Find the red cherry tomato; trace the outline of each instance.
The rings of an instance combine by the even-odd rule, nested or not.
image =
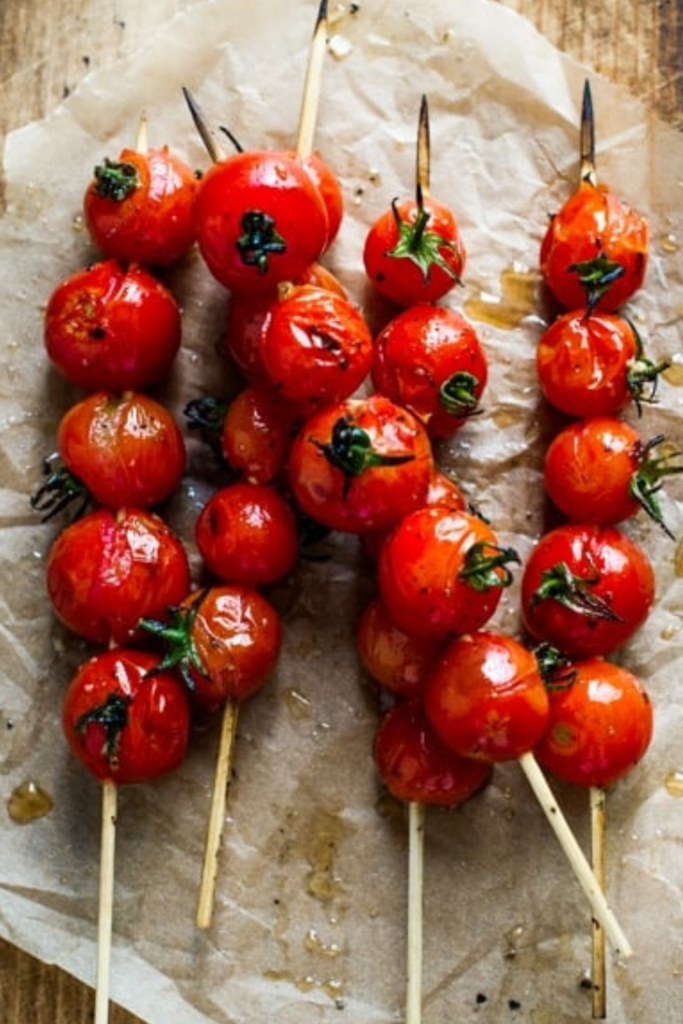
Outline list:
[[[143,389],[157,383],[169,372],[179,348],[181,337],[181,319],[178,305],[169,290],[142,267],[125,267],[116,260],[106,260],[72,274],[57,286],[49,297],[44,320],[44,342],[48,356],[55,367],[71,383],[85,391]]]
[[[488,374],[487,360],[477,334],[467,320],[457,311],[421,303],[403,311],[386,325],[376,337],[371,372],[375,388],[409,409],[424,422],[431,437],[436,439],[449,437],[472,415],[479,411],[479,401],[486,385]]]
[[[222,427],[221,444],[222,455],[233,470],[249,482],[267,484],[283,478],[292,441],[300,424],[289,406],[257,386],[246,386],[230,403],[226,411]]]
[[[565,781],[587,787],[606,787],[620,779],[642,759],[650,744],[653,728],[653,714],[651,702],[641,682],[625,669],[596,657],[572,664],[568,684],[550,690],[550,716],[548,728],[534,750],[540,764]]]
[[[533,547],[524,567],[521,586],[521,603],[526,627],[534,638],[548,642],[570,657],[581,658],[607,655],[629,640],[646,619],[654,602],[655,580],[652,566],[645,552],[631,539],[614,527],[571,523],[549,531]]]
[[[268,381],[277,394],[306,414],[351,396],[368,375],[372,359],[373,338],[361,312],[349,301],[328,290],[309,286],[291,287],[281,286],[281,299],[273,306],[268,323],[262,334],[260,356]]]
[[[186,464],[186,452],[183,436],[171,413],[161,404],[144,393],[131,391],[120,394],[105,392],[93,393],[69,408],[60,422],[57,433],[57,446],[64,465],[84,486],[96,502],[115,510],[122,507],[148,508],[159,504],[169,497],[180,483]]]
[[[556,409],[570,416],[615,415],[632,401],[637,405],[654,400],[658,376],[667,364],[655,364],[643,355],[641,339],[630,322],[622,317],[605,313],[588,315],[583,308],[558,317],[543,334],[537,347],[536,362],[539,381],[544,396]]]
[[[254,292],[266,290],[281,281],[291,280],[320,258],[328,242],[328,217],[321,195],[309,176],[299,162],[282,152],[254,151],[237,153],[211,166],[201,181],[196,202],[196,223],[199,248],[212,276],[232,291]]]
[[[547,450],[544,462],[545,487],[552,501],[569,519],[612,525],[631,517],[642,507],[670,535],[663,518],[657,495],[664,477],[683,470],[674,460],[680,453],[673,451],[659,455],[653,454],[664,439],[658,436],[644,443],[638,432],[629,424],[613,417],[598,416],[574,421],[556,435]]]
[[[412,635],[434,639],[440,639],[481,628],[491,617],[497,608],[503,589],[513,581],[507,562],[519,560],[515,552],[501,547],[493,530],[475,515],[443,506],[421,507],[405,517],[388,536],[381,548],[378,565],[380,595],[389,614],[399,628]]]
[[[295,515],[287,501],[275,487],[247,482],[238,482],[219,489],[210,497],[197,518],[195,533],[197,548],[210,573],[227,583],[243,583],[255,586],[266,586],[281,580],[293,570],[298,558],[298,535]]]
[[[290,452],[289,479],[296,502],[308,516],[330,529],[360,534],[391,526],[424,501],[434,465],[431,444],[424,428],[412,414],[379,394],[366,398],[351,398],[331,406],[312,416],[305,422],[294,441]]]
[[[344,206],[343,194],[337,177],[328,164],[314,151],[306,157],[297,157],[304,170],[318,190],[324,202],[328,218],[328,236],[326,248],[330,246],[337,236],[343,220]],[[288,156],[296,157],[295,151],[289,151]]]
[[[74,633],[95,643],[124,645],[139,638],[138,622],[143,617],[162,618],[168,607],[179,603],[188,593],[190,580],[188,559],[181,542],[165,523],[154,513],[141,510],[123,509],[116,511],[97,509],[68,526],[57,536],[48,555],[46,577],[48,593],[56,616]]]
[[[567,309],[577,309],[586,306],[612,312],[620,308],[643,283],[648,259],[648,230],[646,220],[632,208],[621,201],[604,186],[583,181],[577,190],[551,219],[541,244],[540,265],[543,278],[558,302]]]
[[[425,683],[424,699],[427,716],[432,726],[443,741],[460,756],[495,762],[517,758],[533,749],[546,729],[549,715],[549,700],[536,658],[527,648],[509,636],[491,631],[478,631],[455,639],[449,643],[429,673]]]
[[[450,807],[461,804],[481,790],[491,780],[492,766],[482,761],[459,757],[443,743],[429,723],[419,702],[415,701],[400,701],[383,716],[376,734],[374,748],[374,756],[382,779],[388,791],[397,799]]]
[[[143,621],[144,628],[164,641],[168,649],[162,663],[167,667],[178,667],[193,697],[204,710],[213,711],[229,700],[244,701],[253,695],[265,682],[275,665],[281,648],[282,628],[278,613],[262,594],[253,587],[242,584],[228,584],[191,592],[180,605],[172,610],[170,622]]]
[[[364,668],[373,681],[385,689],[401,697],[415,697],[421,692],[425,674],[441,648],[441,642],[408,635],[396,626],[379,598],[375,598],[365,608],[358,622],[356,633],[356,644],[359,657]]]
[[[465,265],[466,254],[458,226],[450,209],[431,197],[424,197],[421,207],[415,199],[392,204],[391,208],[384,212],[370,228],[364,244],[363,259],[367,275],[378,292],[398,305],[406,307],[421,302],[433,302],[441,298],[460,281]]]
[[[95,168],[94,176],[87,188],[84,199],[84,213],[86,225],[94,242],[106,256],[129,262],[158,266],[168,266],[187,253],[195,241],[194,204],[199,181],[192,169],[166,147],[149,149],[143,152],[124,148],[116,161],[107,160]]]
[[[175,770],[184,758],[189,737],[190,717],[187,697],[183,683],[174,672],[160,670],[160,658],[150,652],[128,648],[120,648],[97,654],[80,667],[68,687],[63,704],[62,719],[65,736],[73,753],[97,779],[122,784],[141,783]]]

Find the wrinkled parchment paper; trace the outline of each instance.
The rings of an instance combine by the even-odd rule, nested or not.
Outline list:
[[[267,687],[242,710],[213,928],[198,934],[194,918],[217,729],[195,736],[187,762],[173,778],[120,791],[111,996],[152,1024],[332,1024],[386,1024],[403,1019],[407,849],[406,815],[386,813],[371,753],[377,701],[357,665],[353,643],[354,620],[373,588],[372,574],[358,564],[355,542],[334,539],[324,561],[306,562],[275,596],[285,616],[286,640],[280,665]],[[12,134],[4,155],[7,209],[0,226],[1,509],[0,748],[3,823],[0,832],[0,932],[13,943],[94,983],[100,815],[99,787],[66,752],[59,725],[60,696],[74,668],[91,651],[55,623],[44,595],[45,555],[57,526],[42,526],[26,504],[62,413],[77,396],[47,366],[41,339],[41,309],[59,280],[94,257],[79,219],[81,193],[95,163],[133,141],[143,107],[149,116],[151,144],[169,143],[199,168],[208,165],[179,91],[190,86],[211,123],[230,126],[245,147],[293,145],[315,4],[259,0],[247,19],[241,4],[210,0],[175,18],[133,59],[92,75],[50,119]],[[487,0],[454,2],[369,0],[331,26],[316,143],[341,177],[347,221],[327,260],[377,327],[386,313],[364,286],[359,253],[366,228],[392,197],[412,190],[415,131],[420,93],[429,96],[432,133],[432,193],[454,206],[470,253],[464,288],[448,299],[474,318],[491,363],[485,413],[440,450],[441,463],[456,475],[506,541],[524,555],[544,525],[539,463],[553,425],[538,399],[532,353],[548,312],[536,285],[537,250],[547,217],[576,184],[579,106],[585,71],[557,52],[523,19]],[[424,910],[424,1024],[479,1020],[566,1024],[589,1019],[590,910],[517,764],[500,767],[489,790],[457,812],[427,811]],[[654,557],[658,581],[657,610],[619,660],[644,677],[655,703],[656,731],[648,758],[608,796],[608,896],[636,953],[626,964],[608,956],[608,1014],[614,1024],[678,1021],[683,960],[683,800],[681,655],[683,596],[675,565],[677,546],[641,518],[627,528]],[[646,408],[641,427],[683,443],[683,375],[681,270],[683,140],[622,91],[593,76],[600,176],[651,219],[652,258],[645,287],[630,307],[653,357],[673,360],[657,409]],[[184,345],[172,380],[161,394],[178,412],[188,397],[237,387],[215,352],[227,298],[193,256],[169,278],[184,308]],[[223,478],[191,438],[191,471],[182,492],[165,511],[192,547],[192,524],[202,501]],[[45,788],[55,803],[50,815],[23,827],[13,824],[4,808],[14,787],[29,779]],[[587,794],[554,784],[579,841],[588,843]],[[669,523],[682,536],[681,486],[673,480],[663,501]],[[506,594],[495,624],[518,630],[517,589]]]

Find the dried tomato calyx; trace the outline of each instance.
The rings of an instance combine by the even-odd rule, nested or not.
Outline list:
[[[571,659],[557,648],[548,642],[544,641],[531,649],[537,662],[539,671],[548,692],[562,691],[569,688],[573,683],[576,677],[576,670]]]
[[[674,460],[683,458],[683,452],[673,449],[655,457],[652,454],[657,447],[665,442],[664,435],[657,435],[649,440],[642,448],[639,467],[632,476],[629,485],[629,494],[640,505],[653,521],[657,523],[672,540],[676,538],[664,521],[662,511],[656,493],[661,490],[663,477],[683,472],[683,464]]]
[[[611,607],[609,603],[588,588],[599,582],[601,576],[596,572],[584,578],[572,573],[566,562],[559,562],[541,574],[542,582],[532,596],[531,603],[535,605],[545,600],[555,600],[568,609],[587,617],[619,622],[624,621]]]
[[[243,263],[248,266],[255,266],[260,274],[266,274],[269,269],[269,256],[274,253],[281,254],[287,250],[286,240],[276,230],[274,219],[267,213],[256,210],[251,210],[244,213],[240,221],[242,233],[235,243]]]
[[[461,371],[453,374],[442,384],[439,390],[439,401],[442,408],[450,415],[461,418],[479,414],[481,411],[478,405],[477,390],[481,381],[475,376],[466,371]]]
[[[489,590],[495,587],[505,588],[511,585],[513,581],[513,575],[507,563],[520,564],[520,557],[514,549],[502,547],[494,543],[486,541],[480,541],[473,544],[468,550],[466,554],[463,567],[458,574],[458,578],[477,591],[482,592]]]
[[[370,435],[362,428],[350,422],[348,418],[343,416],[334,423],[330,443],[314,442],[330,464],[341,471],[348,478],[358,476],[369,468],[395,466],[414,460],[414,455],[409,453],[402,455],[385,455],[373,449]]]
[[[202,441],[209,446],[215,454],[222,457],[222,447],[221,440],[224,423],[228,408],[228,403],[220,399],[210,396],[204,396],[189,401],[183,410],[189,428],[197,431]]]
[[[625,274],[625,268],[621,263],[609,259],[604,252],[600,251],[597,256],[590,260],[573,263],[567,268],[572,272],[576,273],[580,283],[586,292],[586,306],[589,314],[593,311],[598,302],[608,291],[613,282]]]
[[[45,522],[70,507],[72,508],[72,521],[80,517],[85,511],[90,501],[90,493],[80,479],[64,466],[54,469],[53,465],[56,455],[45,459],[43,469],[45,480],[30,497],[30,504],[33,509],[45,513],[40,521]]]
[[[134,164],[124,161],[112,161],[106,158],[104,163],[95,167],[94,171],[95,183],[95,191],[98,196],[117,202],[122,202],[140,186],[138,171]]]
[[[189,608],[172,607],[168,610],[169,621],[162,621],[144,618],[138,623],[139,627],[159,639],[165,646],[165,652],[159,664],[150,670],[148,674],[153,675],[163,671],[177,669],[189,691],[196,689],[192,674],[192,669],[205,678],[209,678],[196,646],[193,635],[193,626],[201,604],[206,596],[206,589]]]
[[[75,729],[78,734],[85,735],[91,726],[99,727],[104,733],[104,740],[103,751],[111,767],[116,768],[118,764],[118,752],[121,732],[128,725],[128,706],[132,698],[114,692],[109,694],[104,702],[92,708],[79,717],[75,724]]]
[[[398,199],[393,199],[391,205],[398,234],[398,240],[395,247],[385,253],[389,257],[410,259],[420,270],[425,281],[429,278],[430,269],[434,264],[459,283],[460,279],[452,267],[443,256],[441,250],[457,251],[456,245],[437,232],[427,231],[427,225],[432,215],[424,208],[421,190],[417,190],[417,215],[413,223],[402,220],[398,210]]]

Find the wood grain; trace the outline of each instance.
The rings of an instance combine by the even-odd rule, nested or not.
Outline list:
[[[192,7],[198,0],[155,0],[150,5],[131,0],[49,0],[2,0],[0,7],[0,147],[6,132],[47,114],[82,81],[87,72],[135,51],[158,24],[178,11]],[[683,0],[614,0],[600,4],[590,0],[497,0],[530,20],[551,42],[596,71],[629,88],[664,119],[683,129]],[[54,966],[40,963],[0,939],[0,1021],[4,1024],[87,1024],[92,1020],[93,992]],[[111,1024],[141,1024],[138,1019],[118,1007],[112,1007]]]

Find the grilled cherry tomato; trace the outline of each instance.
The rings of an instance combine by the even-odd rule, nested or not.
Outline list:
[[[247,386],[229,404],[224,417],[221,435],[221,448],[223,457],[231,468],[249,482],[269,484],[284,477],[290,448],[300,423],[290,406],[256,386]]]
[[[491,780],[492,766],[482,761],[459,757],[439,738],[427,719],[420,702],[400,701],[384,714],[376,733],[374,747],[375,760],[382,779],[388,791],[397,799],[447,807],[457,806],[476,794]]]
[[[587,787],[606,787],[620,779],[642,759],[650,744],[653,728],[653,712],[649,696],[639,679],[624,668],[599,658],[591,658],[570,664],[565,682],[549,689],[550,715],[548,727],[534,751],[539,763],[565,781]]]
[[[181,339],[181,317],[179,307],[171,292],[146,270],[138,266],[126,267],[115,260],[105,260],[72,274],[58,285],[49,297],[44,320],[44,342],[48,356],[55,367],[69,382],[85,391],[143,389],[159,382],[169,372],[179,348]]]
[[[399,628],[412,635],[438,640],[480,628],[491,618],[499,603],[503,589],[511,584],[513,578],[507,563],[520,561],[515,551],[501,547],[493,530],[476,515],[444,506],[421,507],[403,518],[386,539],[380,550],[378,572],[380,595],[388,613]]]
[[[337,177],[330,167],[317,152],[313,152],[307,156],[303,157],[298,156],[294,151],[288,151],[288,155],[299,160],[304,170],[318,190],[324,202],[328,219],[328,236],[326,245],[328,249],[338,234],[343,220],[344,206],[343,194]]]
[[[150,780],[175,770],[184,759],[190,730],[190,712],[184,685],[175,672],[161,670],[159,657],[151,652],[129,648],[119,648],[96,654],[79,668],[67,689],[63,704],[62,719],[65,736],[73,753],[97,779],[122,784],[133,784]]]
[[[199,248],[212,275],[229,290],[247,292],[264,291],[283,280],[291,280],[320,258],[326,247],[328,238],[328,216],[320,193],[300,162],[283,152],[253,151],[237,153],[212,165],[201,180],[196,203],[196,225]]]
[[[330,529],[359,534],[391,526],[425,500],[434,464],[431,444],[424,428],[412,414],[379,394],[366,398],[351,398],[320,411],[306,421],[294,441],[290,452],[289,480],[297,504],[308,516]]]
[[[195,241],[194,205],[198,184],[197,176],[186,163],[164,147],[138,151],[125,147],[115,161],[107,159],[95,168],[93,178],[87,187],[84,199],[85,223],[94,242],[106,256],[124,261],[155,266],[168,266],[187,253]]]
[[[523,571],[521,586],[521,601],[526,628],[535,639],[548,642],[570,657],[581,658],[607,655],[629,640],[646,619],[654,601],[655,583],[653,568],[645,552],[632,540],[615,527],[570,522],[543,535],[530,552]]]
[[[195,530],[195,537],[198,550],[210,573],[224,582],[266,586],[281,580],[294,569],[298,556],[298,533],[295,515],[287,501],[274,486],[245,482],[238,482],[219,489],[210,497],[197,518]]]
[[[631,425],[622,420],[606,416],[596,416],[572,422],[555,436],[546,452],[544,463],[544,479],[547,492],[553,502],[569,519],[612,525],[631,517],[641,508],[671,536],[662,516],[658,495],[663,477],[683,471],[683,467],[674,460],[681,454],[673,450],[655,453],[665,439],[659,435],[645,442]]]
[[[642,286],[648,262],[648,230],[646,220],[630,206],[620,200],[604,186],[584,180],[551,219],[541,245],[540,266],[543,279],[559,303],[567,309],[589,308],[612,312],[617,310]]]
[[[212,712],[229,700],[240,702],[252,696],[265,682],[276,663],[282,643],[282,627],[278,613],[263,595],[253,587],[242,584],[225,584],[191,592],[179,606],[171,610],[169,621],[142,620],[142,627],[163,641],[167,649],[161,664],[165,669],[178,668],[194,700],[206,711]]]
[[[657,365],[644,356],[640,335],[630,321],[617,315],[594,313],[589,315],[585,309],[578,309],[557,318],[543,334],[537,347],[536,362],[539,381],[544,396],[556,409],[570,416],[615,415],[633,401],[639,410],[640,404],[654,401],[659,374],[669,365],[665,361]]]
[[[461,756],[495,762],[517,758],[533,749],[545,732],[549,716],[549,699],[537,660],[532,652],[510,636],[494,631],[475,631],[470,634],[458,637],[448,644],[426,677],[424,694],[425,710],[431,724],[444,743]]]
[[[436,439],[449,437],[472,415],[480,411],[479,401],[486,385],[488,374],[487,360],[478,337],[470,323],[457,311],[426,304],[419,304],[403,311],[386,325],[376,337],[371,371],[373,383],[376,389],[410,410],[424,422],[431,437]]]
[[[353,394],[368,375],[372,359],[373,338],[361,312],[350,301],[322,288],[282,285],[280,299],[273,307],[268,324],[262,335],[260,355],[267,379],[274,392],[307,415],[328,404],[343,400]]]
[[[188,593],[190,579],[187,555],[181,541],[157,515],[149,511],[128,509],[117,510],[97,509],[66,527],[57,537],[48,554],[46,577],[47,589],[55,614],[74,633],[95,643],[124,645],[139,639],[138,621],[144,617],[162,618],[169,606],[179,603]]]
[[[57,445],[63,466],[50,475],[41,489],[45,498],[50,497],[54,506],[63,507],[74,487],[81,486],[96,503],[115,510],[122,507],[150,508],[164,502],[179,485],[186,465],[186,451],[182,433],[169,410],[143,392],[97,392],[87,396],[69,408],[60,422],[57,433]]]
[[[376,597],[367,604],[359,620],[356,631],[356,643],[358,655],[364,668],[373,681],[385,689],[401,697],[414,697],[420,693],[426,671],[442,647],[441,642],[408,635],[397,627],[389,615],[380,598]]]

